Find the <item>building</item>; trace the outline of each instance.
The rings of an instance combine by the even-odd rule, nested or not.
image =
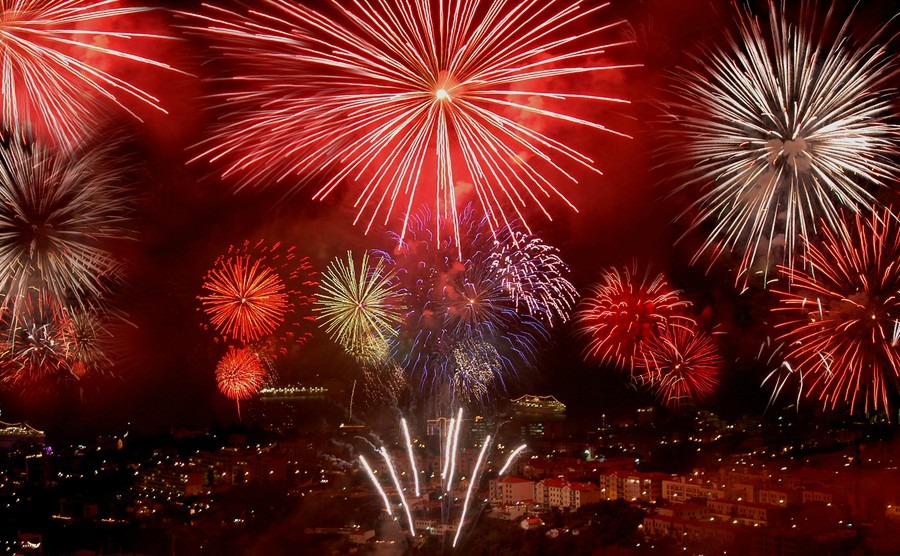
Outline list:
[[[682,502],[697,498],[716,499],[721,499],[725,497],[725,493],[724,489],[720,488],[715,484],[707,482],[701,483],[689,482],[683,477],[679,477],[674,479],[661,481],[662,497],[665,500],[675,502]]]
[[[510,505],[535,499],[535,483],[527,479],[515,477],[504,477],[489,481],[489,498],[494,505]]]
[[[707,499],[707,506],[710,517],[720,521],[726,521],[741,525],[754,526],[766,526],[772,523],[780,513],[781,508],[776,506],[728,500]]]

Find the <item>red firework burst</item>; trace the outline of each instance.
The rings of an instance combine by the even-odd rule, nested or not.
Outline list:
[[[134,25],[136,15],[153,8],[124,7],[108,0],[9,0],[0,4],[0,63],[3,69],[2,118],[5,128],[16,130],[26,130],[48,136],[64,146],[73,146],[94,127],[98,116],[112,105],[129,112],[125,105],[126,99],[134,100],[162,111],[156,98],[124,79],[128,63],[172,69],[167,65],[136,54],[135,46],[147,39],[163,39],[167,37],[146,33],[122,31],[122,25]]]
[[[889,413],[890,398],[896,396],[900,374],[900,254],[900,226],[890,210],[886,209],[865,217],[857,214],[852,222],[836,232],[825,226],[821,243],[808,243],[804,269],[780,267],[789,278],[791,288],[776,292],[789,319],[777,326],[785,332],[777,339],[787,345],[785,359],[804,375],[806,398],[815,397],[826,406],[834,408],[846,403],[852,413],[861,407],[866,412],[883,410]]]
[[[588,344],[584,353],[585,358],[621,367],[633,371],[643,343],[657,336],[665,327],[668,319],[689,306],[689,302],[679,299],[680,292],[671,288],[663,275],[659,274],[651,280],[648,272],[639,277],[636,264],[629,268],[612,268],[604,272],[600,283],[592,287],[590,294],[584,298],[576,317],[580,333],[588,337]]]
[[[47,295],[27,295],[20,304],[20,312],[12,322],[9,314],[5,315],[3,330],[5,336],[0,354],[0,382],[19,385],[32,384],[47,378],[67,376],[76,376],[72,369],[67,339],[73,323],[67,312],[60,303]]]
[[[203,286],[206,294],[199,297],[203,309],[216,331],[232,341],[251,343],[272,335],[282,327],[285,335],[293,335],[298,341],[306,338],[305,334],[295,335],[282,326],[288,316],[299,315],[304,307],[313,301],[312,293],[317,284],[312,278],[312,270],[308,259],[296,257],[292,248],[284,249],[279,244],[269,247],[261,242],[251,247],[248,241],[239,248],[232,246],[227,253],[219,258],[212,269],[206,275]],[[312,315],[297,317],[301,320],[311,320]]]
[[[684,404],[691,404],[702,401],[710,396],[719,384],[719,376],[723,361],[712,338],[698,329],[692,321],[678,317],[642,345],[636,364],[636,378],[638,382],[653,391],[664,404],[675,409]]]
[[[255,352],[247,348],[241,348],[229,347],[228,351],[219,362],[216,368],[216,378],[219,389],[228,398],[237,401],[249,399],[258,393],[264,382],[267,375],[267,371],[260,358]]]
[[[564,91],[565,76],[583,76],[623,67],[608,64],[608,50],[623,43],[597,39],[622,22],[599,26],[591,21],[604,4],[589,8],[576,1],[515,2],[508,0],[435,0],[335,2],[330,16],[289,0],[268,0],[265,11],[236,12],[208,6],[207,15],[185,14],[199,23],[188,28],[207,36],[235,68],[237,89],[214,98],[228,112],[213,136],[204,143],[200,158],[223,159],[229,165],[224,173],[241,175],[241,184],[280,182],[295,183],[328,167],[336,170],[313,196],[321,199],[348,180],[358,180],[355,205],[370,227],[377,217],[398,211],[404,215],[401,237],[406,230],[411,206],[425,199],[435,199],[437,213],[456,221],[459,190],[472,189],[492,224],[506,223],[529,203],[541,209],[548,196],[566,200],[546,173],[576,181],[568,165],[596,172],[594,162],[547,132],[547,123],[572,124],[609,132],[608,127],[563,111],[577,102],[627,102],[586,91]],[[434,184],[437,190],[418,193],[422,183]]]

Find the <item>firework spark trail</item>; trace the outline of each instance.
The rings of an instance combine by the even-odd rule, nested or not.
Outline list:
[[[485,454],[490,444],[491,436],[487,435],[481,450],[477,459],[476,464],[470,478],[459,524],[458,523],[457,529],[452,546],[455,548],[464,525],[465,519],[471,496],[474,487],[477,482],[480,467]]]
[[[389,470],[392,480],[400,498],[408,520],[410,531],[413,537],[415,537],[415,527],[406,498],[397,476],[392,462],[385,448],[383,446],[380,451]]]
[[[441,475],[442,480],[446,480],[449,468],[451,457],[451,451],[454,427],[456,422],[455,418],[451,417],[449,427],[447,433],[447,439],[445,449],[445,456],[442,474]]]
[[[511,465],[514,460],[523,450],[527,448],[527,445],[523,444],[514,450],[507,459],[504,465],[498,473],[498,477],[502,476],[505,472]]]
[[[446,492],[450,493],[452,489],[452,482],[455,474],[456,458],[458,446],[459,434],[461,428],[463,413],[463,409],[459,408],[456,420],[456,426],[453,435],[453,440],[450,458],[450,468],[446,483]]]
[[[2,118],[5,126],[17,132],[32,132],[47,133],[54,141],[67,148],[73,148],[91,132],[98,117],[112,105],[140,120],[139,116],[125,105],[125,99],[132,99],[166,114],[157,98],[120,77],[123,72],[107,71],[98,62],[102,60],[106,65],[117,59],[172,71],[179,71],[166,64],[125,50],[119,50],[114,46],[135,46],[145,39],[164,40],[172,38],[154,34],[122,32],[102,29],[122,21],[138,21],[139,16],[156,8],[146,7],[116,7],[108,0],[11,0],[0,4],[0,64],[3,76],[2,99]]]
[[[769,1],[769,37],[752,14],[741,11],[737,36],[731,35],[727,46],[696,57],[697,71],[682,70],[673,92],[680,98],[672,104],[673,128],[668,142],[673,159],[691,169],[677,175],[681,183],[675,191],[686,190],[692,197],[692,204],[680,217],[691,215],[689,230],[703,229],[707,237],[693,261],[707,252],[713,260],[734,251],[741,257],[735,282],[746,286],[752,275],[759,273],[765,286],[777,262],[791,270],[806,252],[801,238],[814,238],[822,229],[840,233],[842,207],[854,212],[877,203],[868,186],[884,186],[899,174],[892,157],[898,152],[898,127],[894,113],[891,81],[896,74],[895,56],[877,41],[886,33],[887,24],[858,48],[851,39],[848,22],[835,22],[841,28],[832,42],[827,39],[832,12],[819,24],[815,2],[803,2],[799,25],[788,20],[785,4],[779,10]]]
[[[401,424],[406,444],[412,473],[414,480],[415,494],[417,498],[421,496],[417,469],[415,464],[415,460],[413,452],[412,444],[406,420],[405,418],[401,418]]]
[[[785,385],[789,382],[790,378],[796,375],[799,381],[796,402],[797,411],[799,411],[800,401],[804,392],[804,385],[803,374],[801,371],[793,369],[789,362],[785,361],[766,376],[760,386],[764,386],[769,380],[774,378],[774,383],[773,390],[767,405],[767,409],[771,407],[775,401],[780,395]],[[787,372],[782,373],[782,369],[786,369]]]
[[[620,24],[594,25],[589,20],[609,4],[584,9],[580,2],[557,1],[516,3],[505,0],[438,0],[436,11],[431,0],[397,3],[386,0],[361,0],[345,7],[335,2],[336,17],[332,19],[300,4],[271,0],[272,15],[257,10],[233,19],[230,14],[184,15],[198,22],[185,25],[191,31],[207,36],[239,72],[235,82],[249,86],[214,97],[229,112],[213,135],[202,143],[198,158],[225,159],[225,174],[239,174],[241,187],[251,183],[296,182],[325,168],[336,168],[313,196],[320,200],[348,180],[356,181],[357,222],[368,217],[367,231],[382,212],[386,223],[397,210],[404,214],[400,236],[404,238],[413,202],[421,202],[420,182],[434,183],[435,210],[457,223],[457,183],[468,182],[495,229],[521,215],[530,203],[550,217],[542,200],[554,197],[573,207],[547,173],[577,181],[567,165],[599,173],[591,159],[521,119],[585,127],[624,136],[596,122],[555,110],[563,101],[627,103],[621,99],[542,88],[563,78],[631,67],[604,62],[609,50],[626,42],[603,43],[597,38]],[[433,171],[433,180],[421,179]]]
[[[382,498],[384,503],[386,512],[392,516],[393,514],[389,501],[386,494],[380,485],[368,463],[362,454],[359,458],[371,481]]]
[[[782,305],[778,311],[789,316],[787,320],[775,326],[783,331],[779,338],[788,347],[784,358],[790,361],[794,369],[802,370],[807,383],[806,398],[816,397],[826,407],[848,406],[851,414],[859,408],[866,413],[882,410],[890,415],[891,401],[900,388],[900,354],[894,337],[900,312],[900,225],[890,209],[882,209],[867,217],[856,214],[844,224],[845,229],[838,232],[825,231],[820,241],[808,243],[804,262],[808,269],[781,267],[790,281],[790,290],[775,291]]]

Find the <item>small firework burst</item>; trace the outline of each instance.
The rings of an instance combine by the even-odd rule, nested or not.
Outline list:
[[[238,402],[249,399],[256,395],[262,387],[267,375],[266,368],[255,352],[248,348],[236,348],[231,346],[217,365],[215,373],[217,383],[220,391],[227,397]]]
[[[454,395],[459,402],[475,402],[481,404],[487,403],[492,390],[502,389],[503,363],[500,355],[493,346],[484,341],[465,339],[455,345],[452,350],[452,368],[450,382]]]
[[[393,272],[386,268],[382,258],[373,265],[369,265],[369,253],[364,254],[358,271],[351,252],[346,262],[334,260],[322,276],[320,291],[316,302],[322,325],[331,338],[343,347],[345,351],[362,363],[376,365],[384,363],[388,357],[389,345],[396,335],[403,311],[402,298],[398,291]]]
[[[899,173],[891,158],[898,150],[898,126],[891,106],[894,95],[889,80],[897,73],[893,55],[877,41],[884,28],[863,45],[855,45],[846,22],[836,22],[841,30],[830,40],[831,11],[823,23],[815,14],[816,2],[802,2],[799,25],[789,20],[785,1],[779,9],[770,0],[768,30],[750,13],[741,12],[737,36],[731,35],[725,48],[712,50],[697,58],[696,71],[681,70],[673,92],[681,99],[671,104],[672,127],[670,141],[672,158],[690,169],[677,177],[684,182],[679,187],[692,195],[690,227],[708,235],[694,260],[707,253],[713,260],[733,252],[739,259],[736,281],[744,285],[758,274],[766,286],[777,263],[792,269],[805,251],[801,237],[812,238],[822,231],[839,232],[841,208],[855,212],[874,203],[872,188],[885,185]]]
[[[858,214],[839,232],[825,231],[822,241],[808,244],[804,263],[809,270],[781,267],[790,281],[790,288],[776,291],[782,305],[780,312],[789,318],[777,327],[783,331],[777,340],[786,344],[784,358],[805,377],[805,397],[816,397],[824,406],[837,407],[845,404],[851,411],[888,411],[896,401],[900,379],[900,354],[895,335],[900,317],[900,230],[896,215],[886,208],[866,218]]]
[[[658,274],[651,281],[649,272],[639,274],[635,263],[631,268],[610,268],[603,273],[601,282],[591,288],[590,293],[582,299],[581,306],[576,315],[576,321],[580,334],[588,338],[588,344],[584,352],[584,358],[618,366],[632,372],[639,359],[643,344],[659,335],[671,317],[678,315],[691,304],[680,298],[680,292],[671,288],[663,274]]]
[[[109,0],[8,0],[0,4],[0,67],[3,75],[2,106],[3,125],[19,132],[30,132],[65,147],[74,147],[93,130],[96,120],[112,106],[133,114],[126,106],[126,100],[134,100],[163,112],[155,97],[123,79],[128,65],[149,66],[172,69],[165,64],[136,54],[134,46],[166,38],[159,35],[123,32],[120,28],[122,20],[133,20],[152,8],[118,6]]]
[[[693,322],[685,319],[674,319],[651,339],[642,345],[640,357],[636,364],[636,381],[651,390],[666,405],[676,409],[684,405],[692,405],[703,401],[713,394],[719,383],[719,377],[723,361],[712,338],[698,329]]]
[[[313,291],[317,285],[308,258],[296,256],[293,248],[284,248],[278,243],[270,246],[261,241],[254,245],[247,242],[238,247],[233,246],[219,258],[205,277],[203,287],[205,294],[199,297],[202,308],[215,330],[229,340],[245,344],[261,341],[277,333],[301,341],[306,339],[308,333],[295,334],[285,323],[290,319],[289,326],[314,318],[304,312],[314,299]]]

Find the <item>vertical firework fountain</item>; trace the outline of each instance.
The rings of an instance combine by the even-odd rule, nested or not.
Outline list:
[[[402,485],[397,471],[398,467],[385,446],[376,449],[383,459],[407,522],[410,533],[414,539],[416,535],[415,522],[411,505],[406,493],[410,488],[414,489],[416,500],[426,496],[431,492],[435,492],[441,502],[441,519],[443,524],[451,525],[447,531],[455,531],[451,547],[456,548],[466,525],[466,519],[480,480],[490,463],[488,459],[496,435],[487,435],[482,443],[475,465],[467,478],[466,493],[461,505],[456,504],[457,500],[453,495],[457,464],[457,458],[461,449],[459,439],[463,421],[463,410],[459,409],[455,417],[443,420],[449,424],[442,429],[439,444],[441,468],[440,483],[435,485],[420,485],[419,474],[424,468],[416,465],[416,456],[406,419],[401,417],[400,424],[403,434],[410,473],[413,477],[412,484]],[[381,497],[387,515],[396,519],[391,499],[378,480],[376,472],[372,468],[364,455],[360,455],[359,460],[368,477]],[[510,453],[497,475],[502,476],[510,467],[513,461],[528,447],[524,444],[519,446]],[[456,526],[452,527],[453,515],[458,511],[459,518]],[[455,487],[461,487],[463,477],[460,478]]]

